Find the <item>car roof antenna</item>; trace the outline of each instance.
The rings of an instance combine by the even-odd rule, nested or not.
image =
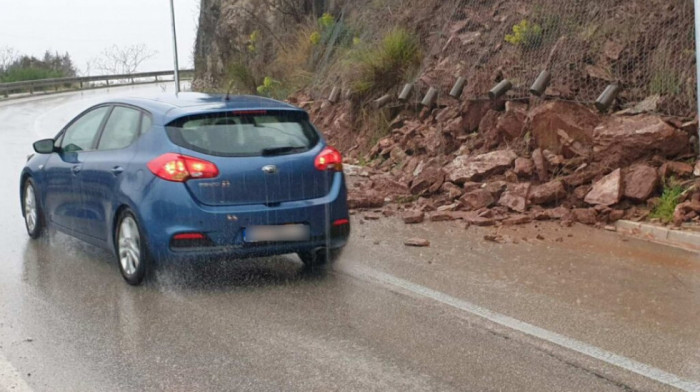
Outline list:
[[[234,80],[231,80],[229,83],[224,100],[227,101],[231,100],[230,99],[230,94],[234,84]]]

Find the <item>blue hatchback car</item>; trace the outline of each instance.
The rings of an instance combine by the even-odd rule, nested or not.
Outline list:
[[[187,93],[153,99],[132,98],[107,102],[91,107],[75,118],[53,138],[34,142],[35,155],[31,156],[21,174],[20,191],[22,211],[29,236],[37,239],[48,225],[117,254],[122,275],[128,283],[138,285],[157,264],[178,261],[246,257],[296,253],[306,265],[317,265],[335,257],[346,243],[350,230],[346,188],[340,152],[328,145],[310,122],[307,112],[284,103],[259,97],[213,95]]]

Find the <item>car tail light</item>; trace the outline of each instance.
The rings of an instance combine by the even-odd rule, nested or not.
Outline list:
[[[340,226],[347,225],[349,224],[349,220],[347,219],[338,219],[333,222],[333,226],[337,227]]]
[[[184,182],[190,179],[195,179],[214,178],[218,176],[219,171],[215,164],[207,161],[196,158],[173,153],[167,153],[149,162],[147,165],[150,171],[155,175],[167,181],[180,182]]]
[[[327,170],[338,171],[343,171],[342,160],[342,155],[338,150],[334,148],[329,146],[322,150],[320,154],[316,157],[315,161],[315,165],[316,169],[323,171]]]

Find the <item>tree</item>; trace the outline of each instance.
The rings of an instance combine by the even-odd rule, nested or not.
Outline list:
[[[0,73],[4,72],[8,69],[10,65],[16,61],[18,57],[18,52],[13,48],[8,46],[0,47]]]
[[[94,67],[105,74],[131,74],[136,73],[140,65],[147,60],[153,57],[158,52],[150,50],[145,44],[137,44],[123,47],[115,45],[108,48],[104,49],[100,57],[94,60]]]

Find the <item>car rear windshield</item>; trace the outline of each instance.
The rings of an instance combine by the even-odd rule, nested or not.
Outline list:
[[[319,136],[308,120],[308,116],[305,112],[297,111],[234,111],[222,113],[213,113],[193,115],[178,119],[165,126],[169,137],[176,145],[206,154],[218,156],[244,156],[281,155],[307,151],[318,143]]]

